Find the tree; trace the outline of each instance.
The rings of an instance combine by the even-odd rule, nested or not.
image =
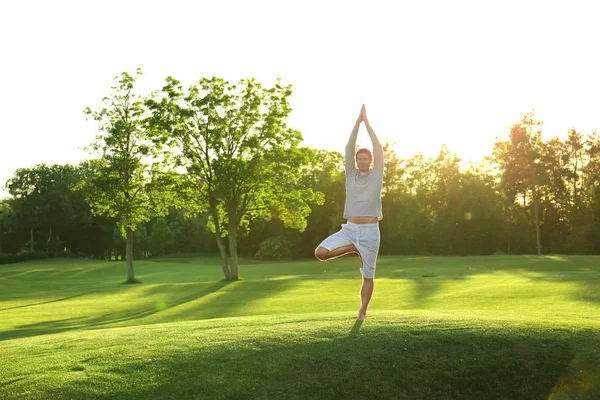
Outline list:
[[[34,250],[36,242],[39,249],[57,252],[62,250],[65,238],[76,226],[87,223],[88,208],[81,191],[74,190],[82,174],[78,168],[70,165],[50,165],[41,164],[31,168],[19,168],[7,183],[8,192],[14,196],[13,203],[19,225],[29,229],[30,235],[28,246],[30,250]]]
[[[174,244],[174,235],[164,218],[158,218],[153,222],[151,233],[149,237],[149,240],[152,253],[155,254],[165,255],[170,247]]]
[[[170,191],[156,184],[156,178],[161,172],[157,159],[160,149],[151,142],[146,122],[148,115],[143,98],[133,92],[135,81],[143,73],[139,68],[135,77],[124,71],[120,77],[114,76],[115,82],[109,95],[102,100],[105,106],[94,112],[89,106],[83,111],[99,123],[100,132],[91,146],[91,152],[100,154],[100,158],[93,161],[93,174],[81,183],[94,214],[116,218],[119,228],[126,238],[127,283],[136,283],[133,267],[133,254],[134,232],[138,224],[149,221],[152,216],[166,214]]]
[[[430,224],[425,207],[425,201],[421,202],[417,201],[417,193],[421,196],[423,185],[419,184],[427,172],[422,154],[408,159],[402,159],[398,158],[393,148],[393,143],[386,143],[384,147],[385,163],[382,203],[384,219],[380,222],[381,232],[381,254],[413,254],[426,252],[429,246],[430,230]]]
[[[3,252],[2,247],[5,237],[9,234],[11,227],[11,219],[13,216],[13,211],[10,204],[8,200],[1,199],[0,202],[0,254]]]
[[[345,188],[344,159],[342,153],[326,150],[318,150],[311,159],[311,167],[302,175],[302,187],[310,187],[324,196],[315,197],[314,201],[310,203],[311,212],[307,220],[307,229],[303,235],[306,240],[299,239],[301,249],[298,253],[308,256],[312,256],[315,249],[322,239],[327,237],[340,229],[340,225],[344,222],[343,216],[345,197]]]
[[[461,254],[492,254],[501,249],[504,228],[505,224],[502,218],[502,198],[498,191],[492,174],[485,170],[485,165],[472,165],[470,169],[461,173],[460,186],[454,189],[459,196],[458,215],[458,228],[454,235],[458,240],[454,242],[462,245]]]
[[[499,141],[495,143],[493,153],[494,161],[499,165],[501,172],[501,185],[509,203],[509,207],[513,207],[515,202],[520,196],[524,207],[528,206],[528,199],[531,199],[536,233],[536,245],[538,254],[542,254],[540,231],[540,187],[546,183],[548,178],[542,158],[542,146],[541,131],[538,127],[544,123],[535,119],[534,110],[521,115],[520,122],[512,126],[510,132],[510,139],[506,141]]]
[[[583,184],[582,174],[585,163],[585,149],[584,136],[573,128],[568,131],[568,139],[564,142],[565,152],[565,158],[563,161],[566,165],[568,172],[566,176],[567,184],[571,191],[572,201],[572,205],[575,207],[580,204],[582,194]]]
[[[573,236],[572,241],[572,252],[588,254],[600,254],[600,153],[600,137],[595,131],[585,135],[583,157],[584,161],[581,167],[581,198],[576,204],[576,209],[574,214],[571,219]],[[568,139],[572,140],[571,135]]]
[[[433,252],[451,254],[457,252],[457,248],[465,242],[463,241],[457,241],[457,227],[464,214],[459,205],[462,195],[459,190],[461,182],[461,177],[459,164],[460,160],[456,155],[450,152],[446,145],[442,145],[440,152],[432,163],[430,168],[434,182],[431,188],[429,200],[431,205],[431,216],[434,224],[433,241]]]
[[[541,213],[541,220],[540,235],[544,237],[545,247],[554,249],[562,254],[566,251],[568,239],[572,232],[570,228],[571,220],[574,215],[576,205],[581,199],[580,180],[581,149],[577,149],[578,145],[576,136],[572,130],[567,141],[563,141],[556,137],[543,143],[540,147],[541,160],[539,164],[543,166],[543,185],[540,185],[539,198]]]
[[[178,164],[186,167],[190,199],[210,213],[226,280],[239,280],[237,241],[239,228],[256,218],[278,218],[288,226],[303,230],[306,226],[306,218],[310,211],[308,202],[315,198],[313,189],[300,187],[298,183],[307,166],[311,150],[299,147],[302,137],[299,131],[287,127],[285,120],[292,111],[287,99],[291,94],[291,86],[284,86],[278,81],[272,88],[266,88],[254,79],[242,79],[236,86],[220,78],[202,78],[185,92],[178,80],[168,77],[164,88],[148,104],[153,112],[153,120],[158,142],[178,149]],[[229,238],[226,246],[223,237]]]
[[[186,210],[182,208],[178,209],[171,209],[169,214],[166,218],[169,229],[173,235],[173,252],[178,253],[216,253],[218,250],[214,239],[214,235],[208,228],[208,213],[205,212],[198,215],[186,215]]]

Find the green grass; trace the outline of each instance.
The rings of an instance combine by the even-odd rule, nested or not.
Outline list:
[[[375,292],[366,322],[355,324],[360,280],[356,256],[321,263],[313,260],[279,263],[249,262],[241,266],[242,281],[223,283],[218,257],[163,258],[134,264],[140,285],[124,285],[125,263],[72,260],[47,260],[0,266],[0,398],[37,399],[58,398],[73,399],[168,398],[249,399],[599,399],[600,395],[600,256],[497,256],[491,257],[380,257]]]

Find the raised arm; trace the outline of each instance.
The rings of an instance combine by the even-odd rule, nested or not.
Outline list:
[[[373,160],[374,169],[377,169],[383,171],[384,165],[384,157],[383,148],[381,144],[369,122],[366,113],[366,109],[364,105],[361,110],[362,117],[362,121],[364,122],[371,140],[373,148]]]
[[[355,160],[356,142],[360,124],[363,120],[363,112],[361,107],[361,111],[352,131],[348,142],[346,146],[345,153],[345,162],[344,162],[346,173],[350,172],[356,168]]]

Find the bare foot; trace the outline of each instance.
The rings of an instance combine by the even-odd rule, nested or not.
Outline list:
[[[361,311],[359,311],[358,315],[356,320],[359,321],[364,321],[366,317],[366,313]]]

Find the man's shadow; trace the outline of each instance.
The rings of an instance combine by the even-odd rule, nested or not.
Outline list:
[[[355,321],[354,325],[350,331],[349,333],[352,337],[352,335],[357,335],[364,321],[365,320],[359,320]]]

